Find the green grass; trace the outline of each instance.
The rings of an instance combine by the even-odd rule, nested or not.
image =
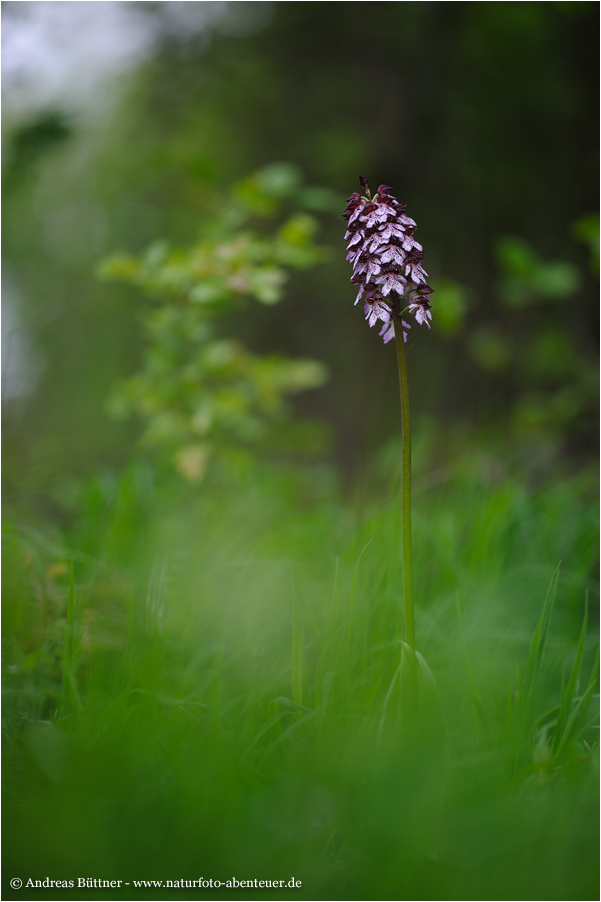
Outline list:
[[[431,671],[419,712],[411,714],[399,675],[403,630],[397,478],[362,500],[342,501],[325,472],[258,468],[229,486],[217,480],[197,495],[175,486],[155,486],[151,471],[138,464],[118,480],[104,475],[71,492],[73,515],[62,532],[26,526],[15,516],[5,530],[4,594],[5,618],[5,877],[68,879],[299,879],[302,888],[266,891],[269,898],[342,899],[593,899],[598,887],[596,692],[597,688],[598,536],[594,481],[587,473],[531,488],[472,454],[451,472],[417,476],[414,497],[414,567],[417,647]],[[266,898],[259,890],[127,889],[86,891],[72,898]],[[3,898],[66,898],[64,889],[10,890],[6,885]]]

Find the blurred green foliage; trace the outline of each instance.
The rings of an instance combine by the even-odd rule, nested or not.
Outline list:
[[[69,102],[33,114],[7,106],[4,123],[7,151],[3,171],[6,187],[3,257],[7,279],[6,310],[13,310],[28,341],[28,356],[42,376],[33,394],[5,405],[5,478],[14,496],[30,509],[68,473],[83,474],[92,466],[121,467],[139,438],[140,420],[107,421],[101,412],[114,383],[141,371],[146,337],[140,331],[148,284],[135,299],[127,285],[95,282],[91,274],[98,261],[120,248],[138,260],[148,247],[190,248],[202,223],[222,222],[220,204],[231,186],[280,159],[284,168],[270,170],[270,185],[247,182],[236,202],[259,219],[282,200],[277,191],[296,192],[297,212],[320,220],[320,245],[331,249],[328,265],[291,271],[283,302],[238,318],[225,335],[262,354],[322,360],[331,375],[323,389],[294,400],[293,410],[324,421],[333,432],[332,459],[350,476],[395,432],[396,382],[393,363],[355,308],[343,248],[340,212],[360,173],[391,184],[416,221],[433,287],[435,325],[431,333],[412,336],[409,363],[414,405],[445,430],[458,420],[474,429],[505,431],[522,446],[554,445],[554,464],[578,465],[596,453],[597,291],[594,266],[597,194],[596,4],[386,4],[375,15],[358,15],[356,4],[316,5],[275,3],[255,26],[233,27],[251,8],[237,3],[201,33],[161,29],[162,8],[147,8],[158,28],[156,51],[123,82],[111,106],[89,107],[85,116],[68,113]],[[537,368],[525,366],[541,335],[565,349]],[[281,288],[262,267],[255,286],[266,300]],[[538,407],[538,424],[515,410]],[[422,65],[422,47],[432,48],[429,66]],[[302,187],[298,171],[319,188]],[[231,221],[227,242],[238,226]]]
[[[455,466],[432,478],[436,445],[417,444],[423,468],[415,483],[414,530],[418,644],[436,677],[441,708],[424,715],[409,743],[405,721],[399,719],[395,684],[402,626],[399,565],[400,521],[396,494],[367,506],[358,525],[355,507],[341,503],[334,485],[318,471],[256,465],[230,482],[230,491],[189,492],[178,481],[159,487],[147,462],[139,462],[115,481],[91,480],[77,503],[78,521],[52,540],[28,527],[11,528],[4,537],[4,813],[11,825],[4,844],[11,874],[102,874],[105,880],[298,877],[300,898],[558,898],[590,898],[598,878],[595,636],[582,628],[586,593],[597,603],[598,514],[590,472],[530,490],[510,475],[510,464],[493,448],[461,453],[459,438],[451,436]],[[182,890],[148,889],[142,898],[174,898]],[[115,892],[115,898],[131,898],[131,886]],[[62,898],[60,891],[43,890],[44,898]],[[400,476],[396,454],[391,487]]]
[[[49,110],[16,127],[9,138],[3,172],[3,190],[8,193],[17,189],[22,181],[28,177],[40,161],[50,152],[65,142],[72,135],[72,127],[66,117],[56,110]]]
[[[582,218],[575,223],[572,231],[575,237],[584,243],[587,247],[590,253],[590,267],[593,273],[598,276],[599,272],[600,234],[600,222],[598,214],[593,214]]]
[[[304,211],[285,217],[273,235],[250,227],[254,219],[281,217],[283,203],[301,203],[311,189],[301,189],[300,174],[291,165],[275,164],[236,184],[227,197],[212,199],[213,214],[205,226],[203,238],[190,249],[170,249],[165,242],[155,243],[138,259],[118,255],[106,260],[99,269],[101,277],[128,282],[159,302],[143,321],[148,344],[143,367],[112,399],[111,408],[117,415],[137,411],[145,421],[142,446],[161,449],[173,459],[182,475],[192,483],[201,480],[211,458],[240,462],[253,444],[267,445],[272,453],[284,442],[297,453],[318,439],[318,433],[307,426],[275,435],[271,424],[285,421],[284,396],[322,385],[326,379],[326,367],[313,360],[290,360],[281,355],[253,355],[239,342],[224,336],[220,323],[228,314],[231,321],[254,315],[244,302],[250,298],[270,307],[282,299],[288,268],[309,268],[327,259],[326,251],[313,243],[317,222]]]
[[[498,242],[497,253],[499,264],[503,274],[503,280],[499,286],[499,294],[503,303],[510,307],[520,307],[539,302],[564,301],[575,293],[580,288],[580,276],[577,268],[568,262],[542,263],[525,241],[514,238],[503,238]]]
[[[598,263],[598,5],[591,3],[230,3],[203,31],[169,27],[166,4],[136,4],[157,26],[155,50],[107,97],[74,114],[67,95],[47,109],[5,105],[4,312],[19,370],[29,375],[27,394],[8,370],[3,417],[4,779],[8,875],[71,873],[165,879],[183,875],[300,877],[305,898],[593,898],[598,886],[598,739],[593,723],[598,613],[597,401]],[[414,536],[418,642],[436,680],[447,729],[433,709],[410,744],[399,741],[397,676],[400,648],[398,383],[394,359],[353,306],[340,215],[359,174],[391,184],[416,221],[433,288],[433,331],[413,330],[408,350],[414,429]],[[24,15],[37,4],[8,4],[2,16]],[[172,471],[174,462],[189,479],[205,479],[199,493]],[[335,441],[318,447],[315,419]]]
[[[467,346],[472,359],[482,370],[514,389],[513,405],[508,405],[509,423],[515,434],[535,441],[543,436],[572,435],[574,446],[585,427],[585,418],[591,415],[599,395],[591,364],[579,355],[577,339],[571,324],[582,316],[583,306],[581,298],[583,274],[575,265],[567,261],[542,262],[528,242],[518,238],[505,236],[497,242],[496,252],[499,275],[495,288],[501,315],[494,320],[467,330]],[[573,231],[579,235],[593,233],[595,218],[591,217]],[[456,298],[451,303],[451,308],[461,310],[461,290],[453,285]]]

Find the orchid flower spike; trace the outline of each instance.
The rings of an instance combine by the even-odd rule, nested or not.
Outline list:
[[[372,198],[367,180],[360,176],[360,183],[365,192],[365,197],[355,191],[350,197],[343,217],[348,223],[345,238],[348,251],[347,258],[353,265],[352,283],[360,288],[355,303],[363,299],[365,314],[371,328],[378,320],[384,324],[379,334],[387,344],[395,335],[394,323],[406,310],[415,317],[416,323],[430,327],[431,313],[429,297],[434,291],[426,282],[427,274],[422,266],[423,248],[413,237],[417,224],[405,214],[406,204],[399,203],[392,194],[392,187],[382,184]],[[411,324],[401,320],[405,342]]]

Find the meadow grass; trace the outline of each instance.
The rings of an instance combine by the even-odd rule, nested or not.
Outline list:
[[[398,472],[359,498],[344,501],[325,470],[259,466],[229,485],[217,478],[200,493],[155,483],[150,468],[134,465],[119,479],[99,475],[78,489],[72,521],[60,533],[24,525],[16,516],[5,530],[4,595],[5,615],[5,876],[38,879],[279,879],[303,881],[295,890],[159,889],[86,890],[79,898],[187,898],[424,899],[593,899],[598,887],[596,656],[598,530],[593,477],[586,472],[537,487],[507,474],[495,456],[469,454],[450,471],[417,473],[413,518],[417,647],[432,674],[420,713],[411,722],[404,712],[398,675],[403,625]],[[13,891],[5,887],[5,898],[66,898],[64,890]]]

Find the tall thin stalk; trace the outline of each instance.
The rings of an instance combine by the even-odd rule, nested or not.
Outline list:
[[[347,258],[353,265],[352,283],[360,288],[355,303],[362,300],[366,318],[370,326],[381,324],[380,334],[385,344],[395,338],[400,384],[402,435],[402,471],[401,494],[403,586],[406,635],[406,645],[415,653],[415,636],[412,579],[411,516],[411,436],[409,394],[405,348],[405,340],[411,325],[402,318],[406,313],[413,316],[417,324],[430,328],[431,312],[429,298],[433,291],[426,281],[427,274],[422,265],[424,256],[422,246],[413,238],[417,223],[406,214],[406,205],[397,201],[390,186],[380,185],[373,198],[366,178],[360,177],[360,183],[365,192],[365,197],[355,191],[350,197],[343,217],[346,221]]]
[[[412,570],[411,511],[411,430],[409,392],[404,334],[399,315],[395,313],[395,338],[399,376],[401,405],[402,463],[401,492],[401,534],[403,573],[403,590],[407,644],[415,651],[415,639]]]

